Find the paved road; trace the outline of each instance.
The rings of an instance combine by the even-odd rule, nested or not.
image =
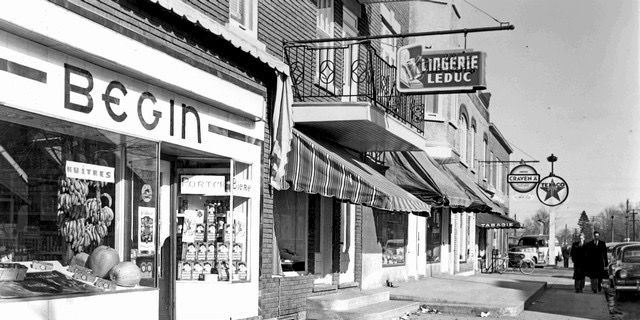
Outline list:
[[[609,303],[609,307],[612,314],[612,320],[635,320],[640,319],[640,295],[635,294],[629,294],[623,295],[620,299],[616,299],[614,291],[609,289],[605,288],[607,295],[607,299]]]

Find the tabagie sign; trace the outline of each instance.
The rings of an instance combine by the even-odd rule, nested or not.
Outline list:
[[[398,52],[397,85],[398,91],[405,93],[445,93],[468,92],[486,89],[485,68],[486,53],[477,51],[425,51],[421,45],[412,45],[399,48]]]

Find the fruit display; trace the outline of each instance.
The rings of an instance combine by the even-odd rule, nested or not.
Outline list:
[[[107,246],[101,245],[94,249],[87,259],[86,263],[86,267],[92,270],[92,273],[97,277],[101,278],[105,278],[109,273],[112,268],[120,263],[120,258],[116,250],[112,248]]]
[[[95,247],[101,244],[103,239],[108,233],[108,228],[111,224],[114,218],[114,213],[110,207],[112,206],[112,197],[107,193],[101,193],[99,190],[107,184],[104,182],[91,180],[87,180],[65,177],[59,179],[57,219],[57,225],[66,243],[69,244],[74,254],[79,253],[90,247]]]
[[[83,267],[85,267],[88,259],[90,255],[84,252],[80,252],[74,256],[69,264],[71,267],[71,265],[75,265]]]
[[[128,261],[124,261],[119,263],[111,269],[109,273],[110,279],[120,286],[129,287],[133,287],[139,284],[142,276],[142,274],[139,268],[135,263]]]

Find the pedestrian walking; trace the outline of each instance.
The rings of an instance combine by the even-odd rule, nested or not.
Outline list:
[[[573,272],[574,286],[576,293],[582,293],[585,283],[586,270],[585,269],[586,258],[585,243],[585,237],[583,233],[580,233],[579,240],[573,243],[571,248],[570,253],[574,268]]]
[[[594,239],[586,244],[587,268],[587,275],[590,279],[591,284],[591,288],[594,293],[602,291],[602,279],[609,277],[606,273],[606,268],[608,265],[608,259],[606,249],[606,243],[599,239],[600,233],[596,230],[594,233]]]
[[[571,247],[570,245],[566,243],[566,241],[565,241],[561,249],[564,267],[564,268],[568,268],[569,266],[570,251]]]

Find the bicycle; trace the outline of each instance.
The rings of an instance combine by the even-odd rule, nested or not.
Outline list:
[[[502,274],[507,270],[508,258],[497,256],[493,256],[491,259],[491,263],[485,266],[484,259],[479,257],[479,268],[482,273],[492,273],[496,272]]]
[[[515,270],[519,270],[522,274],[532,274],[535,269],[535,263],[532,259],[528,258],[523,258],[519,259],[508,259],[508,265],[511,269]]]

